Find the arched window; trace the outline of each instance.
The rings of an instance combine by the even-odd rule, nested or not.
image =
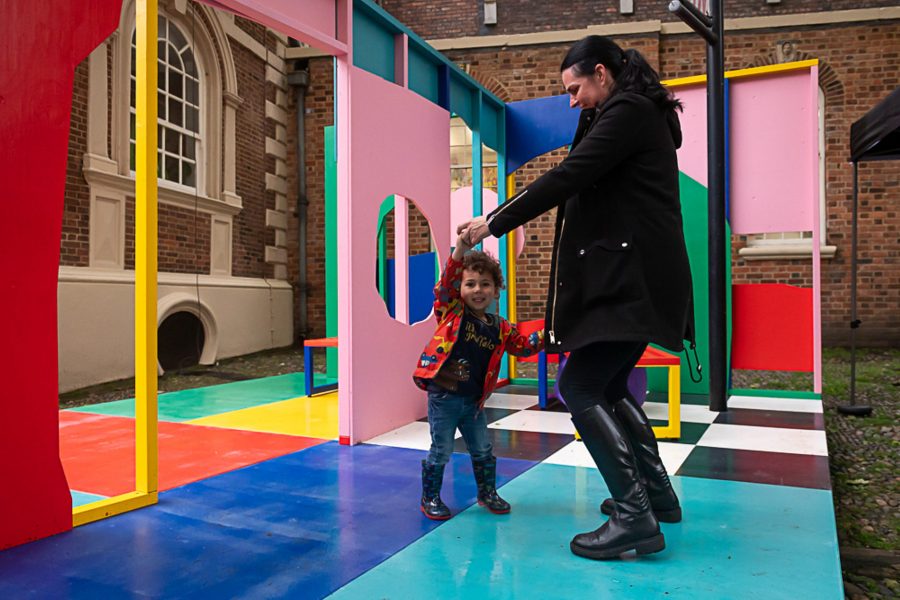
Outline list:
[[[185,35],[175,23],[160,14],[158,21],[158,87],[157,92],[158,104],[158,155],[157,168],[158,176],[170,182],[193,188],[197,186],[198,148],[202,143],[201,120],[201,82],[193,48]],[[135,34],[131,36],[130,109],[129,117],[130,169],[134,171],[135,161],[136,78],[136,47]]]

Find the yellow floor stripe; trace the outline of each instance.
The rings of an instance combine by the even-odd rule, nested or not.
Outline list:
[[[338,435],[338,399],[337,392],[309,397],[305,396],[187,421],[185,423],[262,432],[303,436],[324,439],[336,439]]]

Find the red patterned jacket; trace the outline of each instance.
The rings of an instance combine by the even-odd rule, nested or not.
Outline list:
[[[440,280],[434,289],[434,313],[438,323],[434,336],[423,351],[413,375],[414,380],[418,387],[426,390],[429,379],[434,378],[451,353],[454,344],[457,339],[465,311],[465,305],[461,298],[460,291],[464,263],[454,260],[451,256],[448,260]],[[544,348],[544,331],[539,331],[526,336],[519,333],[516,327],[500,316],[496,315],[499,320],[500,330],[500,342],[493,351],[489,361],[479,405],[479,409],[493,391],[497,383],[501,359],[505,351],[517,356],[530,356]]]

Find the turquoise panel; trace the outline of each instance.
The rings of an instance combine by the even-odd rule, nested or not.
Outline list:
[[[478,126],[476,119],[477,115],[473,103],[474,89],[468,86],[466,82],[462,81],[456,73],[450,72],[450,112],[455,114],[463,119],[470,129],[476,130]]]
[[[698,598],[841,599],[843,595],[831,495],[828,491],[683,477],[672,478],[686,513],[681,524],[663,524],[667,547],[663,552],[638,559],[599,562],[573,556],[568,548],[572,534],[593,529],[604,522],[597,505],[607,492],[597,472],[588,469],[541,464],[503,486],[501,492],[514,508],[509,516],[496,516],[476,507],[465,511],[336,592],[331,598],[509,598]]]
[[[325,242],[326,250],[326,337],[338,337],[338,317],[337,313],[338,293],[337,277],[338,273],[337,246],[337,176],[336,153],[335,126],[324,127],[325,163],[325,216],[326,238]],[[337,379],[338,374],[338,348],[326,348],[326,371],[329,377]]]
[[[70,490],[72,498],[72,502],[73,508],[94,502],[105,499],[106,496]]]
[[[408,53],[408,85],[411,90],[415,92],[434,103],[439,103],[439,88],[438,65],[425,54],[419,51],[411,44]]]
[[[355,50],[353,54],[354,65],[372,73],[378,75],[391,82],[395,82],[394,34],[383,28],[364,11],[354,11],[353,28],[353,43]]]
[[[283,375],[249,380],[213,386],[160,394],[158,398],[158,414],[160,420],[175,422],[179,422],[288,399],[305,395],[304,373],[299,372]],[[134,398],[77,408],[72,411],[117,416],[134,417]],[[335,382],[323,374],[315,373],[314,379],[316,386]]]
[[[482,143],[491,148],[498,151],[502,151],[503,147],[502,134],[501,136],[503,114],[502,109],[490,102],[485,98],[482,103],[481,122]]]

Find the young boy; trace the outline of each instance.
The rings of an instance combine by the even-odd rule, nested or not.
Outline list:
[[[450,519],[450,511],[440,498],[444,469],[453,451],[455,429],[460,429],[470,454],[478,490],[478,504],[497,514],[509,513],[511,507],[496,492],[496,462],[488,435],[484,404],[496,385],[501,359],[505,351],[518,356],[529,356],[541,350],[544,344],[543,332],[536,332],[527,337],[522,335],[507,321],[498,315],[486,312],[492,303],[497,300],[504,283],[499,263],[492,256],[480,251],[472,251],[464,236],[460,236],[435,289],[434,311],[438,324],[435,334],[421,356],[413,376],[417,385],[428,392],[428,417],[431,433],[431,447],[427,458],[422,461],[422,489],[421,510],[430,520]]]

